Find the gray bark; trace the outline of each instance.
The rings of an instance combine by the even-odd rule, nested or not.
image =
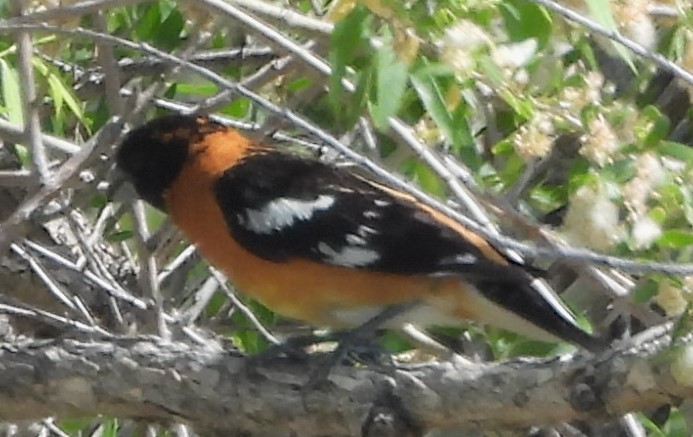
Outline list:
[[[168,342],[152,337],[77,340],[73,339],[33,340],[18,344],[5,344],[0,350],[0,419],[8,421],[20,421],[56,415],[62,418],[103,415],[152,421],[189,423],[206,434],[259,436],[266,435],[336,436],[357,435],[418,435],[433,429],[452,428],[473,430],[511,429],[583,419],[596,420],[617,417],[627,412],[670,403],[693,396],[693,388],[674,380],[670,372],[670,355],[661,354],[672,342],[668,326],[649,330],[635,341],[596,357],[583,355],[538,360],[534,359],[499,363],[437,362],[380,372],[365,368],[338,367],[327,381],[314,390],[302,391],[311,366],[320,360],[300,363],[286,359],[259,360],[217,347]],[[685,345],[690,339],[676,341]]]

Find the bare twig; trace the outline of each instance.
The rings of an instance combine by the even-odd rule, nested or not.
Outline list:
[[[87,14],[91,13],[134,4],[147,2],[152,0],[87,0],[75,4],[53,8],[16,17],[8,21],[15,23],[42,23],[57,20],[63,20],[75,17],[81,17]]]
[[[150,306],[144,301],[132,295],[120,287],[117,283],[113,283],[97,275],[92,271],[79,266],[72,262],[42,246],[30,240],[23,240],[26,247],[34,252],[43,256],[47,259],[63,267],[76,272],[81,272],[85,280],[90,281],[108,293],[109,296],[123,301],[140,309],[145,309]]]
[[[235,294],[227,285],[225,276],[214,268],[210,267],[210,272],[216,280],[219,285],[233,303],[243,314],[267,341],[274,345],[278,345],[282,343],[259,321],[255,315]]]
[[[46,134],[42,134],[42,141],[44,145],[53,149],[69,154],[74,154],[80,150],[80,146],[62,139]],[[25,140],[23,138],[24,133],[22,128],[4,119],[0,118],[0,138],[16,143],[20,143]]]
[[[24,121],[24,136],[27,143],[31,147],[32,166],[40,183],[46,183],[50,177],[50,172],[48,164],[48,158],[43,144],[41,130],[38,98],[32,62],[33,50],[30,32],[20,31],[16,35],[18,50],[18,68],[20,85],[20,91],[22,98],[22,109]],[[16,16],[22,16],[24,5],[21,0],[10,0]]]
[[[322,35],[330,35],[334,27],[333,23],[323,20],[312,18],[291,10],[287,8],[274,5],[269,3],[250,0],[231,0],[231,2],[243,8],[280,22],[290,28],[305,30]]]
[[[114,119],[109,122],[81,148],[81,150],[68,159],[53,175],[50,181],[44,185],[40,189],[23,201],[7,219],[0,224],[0,254],[5,253],[11,243],[21,237],[24,233],[23,225],[27,222],[33,213],[60,192],[66,182],[76,175],[92,156],[94,150],[114,143],[122,132],[122,124],[119,119]]]
[[[120,116],[124,115],[124,103],[119,91],[121,89],[120,72],[113,51],[113,47],[108,44],[97,44],[96,48],[97,52],[97,59],[103,71],[104,82],[106,94],[106,99],[110,114]],[[103,32],[107,32],[107,25],[103,11],[98,11],[92,15],[98,30]]]
[[[525,0],[541,5],[590,30],[620,44],[639,56],[651,61],[664,70],[665,70],[691,85],[693,85],[693,74],[682,67],[655,52],[651,51],[639,44],[615,31],[610,30],[598,23],[552,0]]]

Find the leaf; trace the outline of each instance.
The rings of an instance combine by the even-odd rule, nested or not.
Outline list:
[[[74,115],[84,124],[85,122],[82,106],[74,94],[72,89],[66,85],[58,75],[54,72],[52,67],[48,66],[41,58],[34,57],[32,61],[34,68],[39,74],[45,78],[49,86],[50,96],[53,100],[56,111],[56,118],[60,118],[62,114],[62,110],[63,106],[67,106]]]
[[[342,80],[346,78],[347,67],[355,58],[358,50],[361,46],[366,31],[369,15],[368,10],[362,7],[355,7],[344,19],[337,23],[331,36],[332,41],[329,59],[332,67],[332,73],[329,78],[329,86],[328,101],[336,114],[340,114],[344,106],[345,96],[346,92],[342,84]]]
[[[552,29],[552,20],[550,14],[544,9],[534,4],[521,0],[511,0],[500,3],[499,8],[504,20],[507,31],[511,41],[522,41],[532,38],[536,38],[542,47],[548,42]]]
[[[649,120],[652,126],[651,128],[644,138],[644,144],[649,147],[657,146],[669,133],[671,124],[668,118],[664,115],[654,106],[651,105],[641,109],[640,113]]]
[[[181,39],[180,37],[185,25],[185,22],[183,17],[178,10],[173,9],[166,17],[156,28],[154,41],[156,45],[168,50],[172,50],[180,45]]]
[[[689,166],[693,166],[693,147],[679,143],[668,141],[661,141],[657,149],[661,155],[666,155],[680,160],[684,162]]]
[[[134,236],[134,232],[131,230],[120,230],[122,231],[117,231],[107,235],[106,239],[112,243],[116,243],[128,240]]]
[[[458,103],[454,111],[450,112],[438,81],[434,76],[433,71],[427,68],[423,68],[416,71],[410,78],[411,81],[424,107],[448,141],[455,146],[460,146],[472,144],[472,137],[468,125],[466,115],[466,109],[464,102]]]
[[[453,142],[455,136],[453,122],[453,118],[448,109],[442,93],[438,84],[433,76],[425,71],[420,71],[410,77],[410,79],[425,109],[448,140]]]
[[[22,100],[20,92],[20,86],[16,70],[3,59],[0,59],[0,78],[2,82],[2,95],[7,114],[8,120],[20,126],[24,126],[24,121],[22,109]]]
[[[408,66],[395,53],[391,45],[385,45],[376,53],[376,98],[371,107],[371,114],[376,128],[382,131],[388,131],[388,119],[396,114],[402,102],[407,83],[408,75]]]
[[[609,0],[585,0],[591,15],[594,19],[596,21],[608,30],[614,32],[618,32],[618,28],[614,19],[613,14]],[[633,72],[636,72],[636,70],[631,53],[619,44],[610,41],[615,50],[624,62],[630,67]]]
[[[672,229],[663,232],[661,236],[656,240],[657,244],[661,246],[665,246],[671,248],[683,248],[689,246],[693,246],[693,232],[676,229]]]
[[[653,298],[657,295],[659,287],[658,283],[651,279],[649,279],[636,286],[631,295],[634,302],[642,304],[649,302]]]

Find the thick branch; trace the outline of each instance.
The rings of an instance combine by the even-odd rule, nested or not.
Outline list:
[[[494,364],[434,363],[384,374],[365,369],[341,367],[332,373],[329,384],[303,394],[301,388],[307,377],[309,364],[277,360],[263,364],[217,348],[163,342],[154,338],[121,339],[92,341],[62,340],[4,346],[0,351],[0,418],[13,421],[56,415],[62,417],[103,415],[159,421],[183,421],[204,429],[232,434],[271,435],[357,435],[369,427],[367,422],[385,414],[394,418],[394,425],[416,434],[422,430],[451,427],[477,429],[517,428],[569,420],[618,416],[628,411],[670,403],[693,395],[693,388],[675,382],[670,374],[668,360],[662,359],[660,352],[670,344],[669,331],[660,327],[635,344],[596,358],[580,356],[560,359],[514,361]]]

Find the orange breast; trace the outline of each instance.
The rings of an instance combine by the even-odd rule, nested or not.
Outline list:
[[[224,271],[238,289],[281,314],[320,325],[340,325],[333,317],[333,311],[363,307],[374,307],[420,299],[441,302],[451,314],[466,319],[475,318],[474,309],[464,305],[465,297],[458,278],[451,277],[403,276],[332,266],[299,259],[278,263],[259,258],[238,245],[231,236],[213,192],[214,181],[232,163],[239,159],[238,152],[228,146],[229,137],[227,132],[223,138],[211,134],[197,149],[196,159],[190,160],[165,196],[172,220],[180,227],[208,261]],[[239,136],[238,141],[248,141]]]

